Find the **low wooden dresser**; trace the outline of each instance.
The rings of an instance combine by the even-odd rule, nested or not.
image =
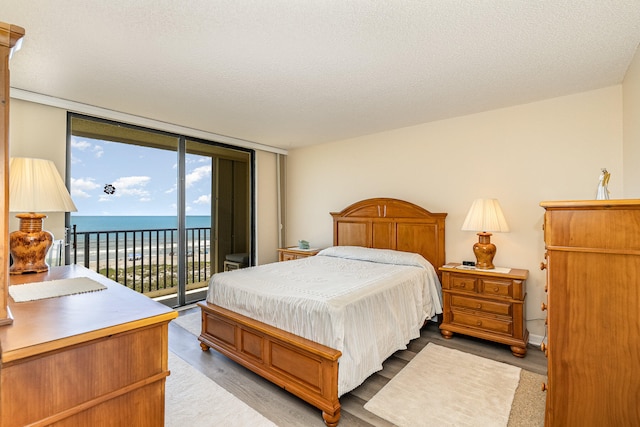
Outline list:
[[[177,316],[177,312],[77,264],[60,267],[52,267],[49,272],[11,276],[11,285],[81,277],[87,277],[106,286],[103,290],[86,293],[18,303],[9,298],[9,305],[14,319],[13,324],[0,327],[0,344],[2,348],[0,375],[0,427],[7,427],[31,425],[81,426],[116,425],[164,427],[165,381],[168,374],[168,323]]]
[[[441,333],[444,338],[452,338],[454,333],[460,333],[509,345],[514,356],[522,357],[526,355],[529,334],[525,322],[525,306],[527,270],[513,269],[503,272],[499,270],[464,269],[458,268],[460,264],[451,263],[440,268],[442,275],[443,305],[443,321],[440,326]]]
[[[300,249],[297,247],[290,247],[286,248],[278,248],[279,257],[279,261],[285,261],[298,259],[316,255],[321,249]]]

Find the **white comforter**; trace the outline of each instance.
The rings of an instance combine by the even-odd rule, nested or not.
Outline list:
[[[418,337],[424,320],[442,312],[440,283],[432,265],[418,254],[395,251],[342,246],[324,249],[317,256],[215,274],[210,280],[207,301],[343,352],[339,362],[338,395],[351,391],[373,373],[382,369],[382,362],[399,349],[404,349],[410,340]]]

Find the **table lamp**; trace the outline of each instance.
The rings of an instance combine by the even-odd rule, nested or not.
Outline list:
[[[38,212],[73,212],[77,210],[61,177],[52,161],[42,159],[26,158],[11,158],[9,170],[9,199],[11,212],[24,212],[16,215],[20,220],[20,226],[18,230],[11,233],[9,247],[13,262],[10,268],[10,274],[18,274],[48,271],[49,267],[45,259],[47,253],[53,242],[53,236],[50,232],[43,230],[43,221],[46,215]]]
[[[478,231],[479,241],[473,245],[473,249],[476,259],[476,269],[494,269],[493,261],[496,251],[496,246],[490,242],[491,232],[508,232],[509,229],[499,203],[497,199],[475,199],[467,215],[462,227],[462,231]]]

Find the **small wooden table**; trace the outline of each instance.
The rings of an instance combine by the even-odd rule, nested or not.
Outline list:
[[[286,248],[278,248],[279,256],[279,261],[285,261],[298,259],[316,255],[321,249],[316,248],[306,249],[301,249],[297,247],[290,247]]]
[[[104,290],[81,294],[17,303],[10,297],[8,303],[14,318],[13,324],[0,327],[0,344],[2,348],[0,375],[0,426],[47,425],[58,422],[63,426],[97,425],[140,425],[164,427],[164,394],[165,380],[168,375],[168,323],[177,316],[177,312],[111,280],[79,265],[60,267],[52,267],[49,272],[11,276],[11,285],[79,277],[87,277],[106,286]]]
[[[509,269],[503,272],[499,270],[461,269],[457,263],[450,263],[440,268],[442,275],[443,306],[443,321],[440,326],[441,333],[444,338],[452,338],[455,332],[509,345],[514,356],[523,358],[526,354],[529,333],[526,327],[525,308],[527,270],[517,269]]]

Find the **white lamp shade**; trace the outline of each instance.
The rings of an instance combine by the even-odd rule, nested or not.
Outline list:
[[[499,203],[497,199],[475,199],[467,215],[462,227],[462,231],[496,232],[508,232],[509,228]]]
[[[77,210],[61,177],[52,161],[42,159],[26,158],[10,158],[9,186],[10,212],[73,212]]]

